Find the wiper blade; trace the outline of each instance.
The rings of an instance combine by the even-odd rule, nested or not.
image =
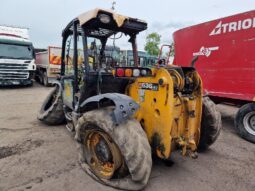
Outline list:
[[[13,59],[20,59],[27,60],[31,60],[33,58],[23,57],[18,57]]]

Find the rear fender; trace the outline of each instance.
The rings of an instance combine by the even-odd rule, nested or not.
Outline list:
[[[60,91],[61,93],[63,89],[62,87],[63,87],[60,81],[55,80],[52,84],[55,86],[59,86],[58,87]]]
[[[101,108],[110,106],[114,106],[115,109],[113,111],[111,115],[113,120],[116,124],[119,124],[127,120],[134,115],[137,110],[138,110],[139,106],[132,98],[126,95],[117,93],[105,93],[107,94],[102,94],[91,97],[87,99],[83,102],[81,103],[80,108],[81,112],[85,112]]]

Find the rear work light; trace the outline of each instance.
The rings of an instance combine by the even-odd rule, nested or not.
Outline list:
[[[98,16],[100,21],[104,24],[109,24],[111,21],[111,17],[109,15],[105,14],[101,14]]]

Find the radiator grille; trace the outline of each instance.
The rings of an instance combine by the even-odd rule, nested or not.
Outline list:
[[[28,68],[28,64],[22,64],[4,63],[0,63],[0,79],[27,79],[29,75]]]

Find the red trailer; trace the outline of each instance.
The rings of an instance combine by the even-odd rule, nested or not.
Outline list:
[[[203,80],[204,88],[215,102],[226,102],[243,104],[236,115],[235,122],[236,126],[239,133],[242,137],[252,142],[255,142],[255,10],[243,13],[224,18],[219,19],[186,28],[176,31],[173,35],[175,47],[175,58],[174,63],[183,66],[190,66],[190,63],[194,56],[199,56],[198,60],[195,65]]]

